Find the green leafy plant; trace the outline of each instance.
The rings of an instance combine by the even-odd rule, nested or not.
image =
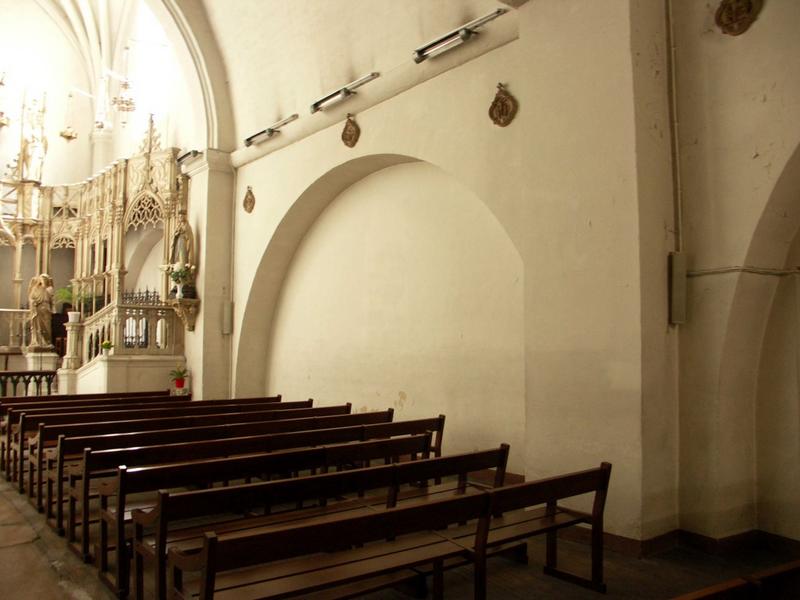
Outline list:
[[[181,380],[186,378],[188,371],[186,368],[178,366],[169,373],[170,377],[172,381]]]
[[[100,347],[103,349],[109,350],[114,347],[113,346],[112,342],[109,340],[105,340],[101,342]]]
[[[81,292],[74,294],[71,286],[66,286],[56,290],[54,293],[54,298],[57,304],[69,304],[77,309],[78,305],[83,301],[89,298],[90,296]]]

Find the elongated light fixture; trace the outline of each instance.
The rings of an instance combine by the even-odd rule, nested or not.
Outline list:
[[[348,84],[339,89],[324,96],[313,103],[310,108],[312,114],[345,100],[355,94],[353,90],[379,77],[380,72],[372,72]]]
[[[258,144],[269,139],[279,132],[280,128],[289,123],[299,118],[299,115],[296,113],[277,122],[265,129],[245,139],[244,142],[245,146],[248,147],[254,144]]]
[[[478,33],[475,30],[498,17],[508,12],[509,9],[499,8],[494,11],[482,17],[469,22],[425,44],[414,50],[413,55],[414,61],[418,64],[428,59],[439,55],[462,44],[470,39]]]

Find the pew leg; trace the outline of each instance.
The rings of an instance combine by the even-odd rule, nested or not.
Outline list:
[[[486,558],[476,556],[473,563],[474,571],[474,591],[473,595],[475,600],[486,600],[487,596],[487,569]]]
[[[592,549],[591,547],[592,573],[591,578],[594,585],[599,590],[605,591],[605,585],[603,581],[603,562],[604,558],[603,539],[603,528],[602,521],[598,522],[596,521],[592,523]]]
[[[88,494],[84,494],[81,504],[81,516],[82,520],[81,527],[81,543],[82,555],[84,562],[91,562],[90,549],[90,503]]]
[[[100,518],[100,536],[98,556],[98,568],[101,574],[108,572],[108,524],[105,518]]]
[[[443,560],[435,560],[433,565],[432,582],[432,598],[435,600],[442,600],[444,595],[443,568]]]
[[[557,569],[557,531],[550,531],[546,533],[546,567],[549,569]]]
[[[136,600],[143,600],[144,596],[144,562],[142,554],[136,551],[134,546],[134,574],[135,596]]]
[[[68,501],[67,533],[68,543],[74,543],[76,539],[76,514],[77,510],[76,505],[76,500],[71,492]],[[61,520],[59,523],[59,528],[63,522],[62,505],[58,505],[57,511]]]
[[[54,517],[53,508],[52,501],[53,503],[53,482],[48,473],[46,488],[46,500],[45,515],[48,520]]]

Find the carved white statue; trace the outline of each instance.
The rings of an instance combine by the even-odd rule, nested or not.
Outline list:
[[[53,349],[52,337],[53,289],[53,282],[49,275],[43,274],[32,278],[28,287],[29,316],[31,331],[31,337],[29,351],[38,351],[49,350]]]
[[[41,182],[44,161],[47,150],[47,141],[44,131],[44,104],[40,107],[38,101],[34,99],[25,109],[22,124],[22,136],[19,161],[20,179],[26,181]]]

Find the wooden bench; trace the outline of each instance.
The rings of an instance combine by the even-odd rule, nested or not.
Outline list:
[[[38,426],[38,433],[28,438],[28,454],[27,458],[28,470],[28,488],[29,497],[36,498],[36,505],[40,512],[43,510],[42,495],[42,486],[44,478],[44,472],[43,468],[45,449],[57,445],[57,426],[47,431],[51,437],[45,436],[45,424],[40,422]],[[243,412],[235,409],[238,405],[246,403],[265,408],[277,407],[281,400],[280,396],[242,399],[236,401],[230,400],[211,400],[192,403],[206,409],[213,407],[221,407],[226,409],[230,406],[234,407],[233,412]],[[147,405],[154,408],[164,408],[170,406],[186,406],[185,402],[173,405],[167,404]],[[36,415],[26,410],[25,414],[27,422],[36,421]],[[291,403],[282,403],[282,407],[291,408]],[[298,407],[305,407],[308,402],[303,402]]]
[[[172,574],[171,592],[174,598],[231,599],[279,598],[312,593],[366,581],[375,589],[396,581],[396,575],[407,577],[418,569],[433,569],[433,598],[443,597],[443,567],[449,559],[470,560],[474,566],[474,597],[479,600],[486,599],[486,564],[488,555],[508,544],[541,534],[548,535],[545,572],[600,590],[606,589],[602,579],[602,519],[611,466],[604,462],[600,468],[486,491],[481,494],[434,500],[373,513],[317,522],[312,520],[252,534],[236,532],[222,534],[206,533],[201,553],[173,548],[168,551],[168,568]],[[592,525],[592,577],[587,580],[558,570],[556,566],[556,533],[559,528],[587,522]],[[594,492],[593,513],[583,513],[558,506],[558,500]],[[187,571],[200,572],[199,580],[185,587],[182,574]],[[345,589],[341,595],[328,597],[350,597]],[[525,510],[544,504],[544,509]]]
[[[386,438],[418,434],[431,435],[430,430],[423,427],[431,422],[426,419],[417,421],[283,433],[178,443],[172,443],[132,448],[120,448],[96,451],[86,447],[81,463],[72,472],[70,479],[69,498],[81,503],[82,531],[85,536],[89,526],[90,502],[97,495],[92,494],[93,482],[115,475],[117,466],[124,465],[128,468],[149,465],[159,465],[233,456],[263,454],[277,451]],[[425,452],[430,451],[430,443]]]
[[[152,396],[142,396],[127,398],[87,400],[71,400],[60,402],[46,401],[38,402],[11,402],[0,405],[2,412],[2,420],[0,420],[0,469],[7,471],[6,457],[9,418],[8,411],[15,409],[19,412],[26,407],[44,407],[49,406],[56,410],[60,410],[67,407],[91,404],[99,405],[103,404],[116,403],[121,406],[131,403],[144,404],[165,402],[173,397],[163,394]],[[191,400],[191,394],[180,398],[185,401]]]
[[[316,413],[311,415],[284,419],[275,419],[272,413],[248,414],[248,422],[242,423],[239,414],[231,417],[209,419],[205,417],[173,417],[145,422],[137,421],[132,426],[130,422],[115,422],[53,426],[59,436],[59,443],[54,457],[55,467],[48,475],[46,510],[49,519],[53,518],[52,508],[55,504],[55,520],[53,525],[60,535],[65,534],[63,509],[65,497],[64,488],[67,460],[79,453],[82,459],[84,449],[90,447],[99,449],[156,444],[166,436],[175,441],[222,438],[238,435],[254,435],[268,433],[296,431],[353,425],[392,422],[394,409],[365,413],[350,414],[347,404],[348,411],[340,414],[331,414],[331,407],[321,407],[314,409],[301,409],[305,413]],[[81,435],[92,431],[98,434],[93,436]]]
[[[98,553],[98,564],[103,580],[122,597],[127,595],[129,560],[128,541],[133,537],[126,534],[126,524],[131,522],[131,507],[126,503],[129,495],[151,492],[150,498],[143,500],[145,506],[153,506],[157,501],[157,492],[162,489],[176,489],[191,485],[209,485],[231,480],[257,477],[266,478],[279,473],[294,473],[309,470],[341,469],[349,465],[380,459],[386,462],[398,462],[400,457],[409,455],[429,458],[431,433],[381,440],[331,445],[261,454],[129,469],[123,465],[117,469],[117,476],[110,480],[100,482],[98,489],[100,496],[100,537]],[[89,514],[83,509],[80,553],[86,561],[90,560]],[[116,577],[112,578],[108,572],[109,532],[111,532],[111,546],[116,548]],[[69,514],[69,542],[75,542],[75,503],[71,498]]]
[[[159,417],[245,413],[279,412],[288,414],[292,410],[312,408],[313,399],[304,401],[272,403],[244,402],[217,406],[212,402],[194,402],[158,408],[140,408],[105,410],[94,412],[41,413],[30,416],[25,412],[20,413],[17,425],[9,428],[8,451],[10,455],[9,461],[13,468],[8,478],[13,481],[17,481],[20,494],[25,490],[25,463],[28,437],[33,437],[40,424],[51,425],[74,423],[87,423],[117,421],[154,419]]]
[[[509,446],[504,444],[499,449],[495,449],[334,473],[195,491],[173,493],[163,490],[159,491],[157,504],[150,510],[133,510],[136,598],[142,600],[145,563],[154,567],[156,598],[166,599],[166,556],[169,546],[179,547],[184,552],[202,547],[202,535],[213,528],[218,533],[251,530],[256,527],[272,526],[314,516],[340,516],[358,511],[365,512],[381,506],[388,508],[395,506],[398,500],[418,499],[422,494],[431,497],[455,492],[465,493],[468,473],[490,469],[495,469],[494,487],[504,484]],[[427,482],[456,476],[456,482],[430,487]],[[201,517],[207,518],[201,526],[180,526],[181,521],[195,520]],[[297,510],[272,511],[279,505],[297,506]],[[330,503],[328,502],[357,493],[357,498]],[[249,516],[256,509],[269,513],[264,516]],[[247,516],[231,516],[232,509]],[[306,501],[313,501],[316,506],[304,507]],[[361,497],[366,491],[374,495],[370,497]],[[374,496],[376,489],[382,492]]]
[[[708,600],[712,599],[727,600],[793,600],[800,597],[800,559],[763,570],[754,574],[730,580],[679,596],[675,600]]]
[[[0,414],[4,414],[2,407],[8,403],[43,402],[53,402],[55,403],[76,400],[88,400],[125,399],[141,397],[170,396],[170,389],[147,392],[120,392],[100,393],[51,395],[29,396],[12,396],[0,397]]]

